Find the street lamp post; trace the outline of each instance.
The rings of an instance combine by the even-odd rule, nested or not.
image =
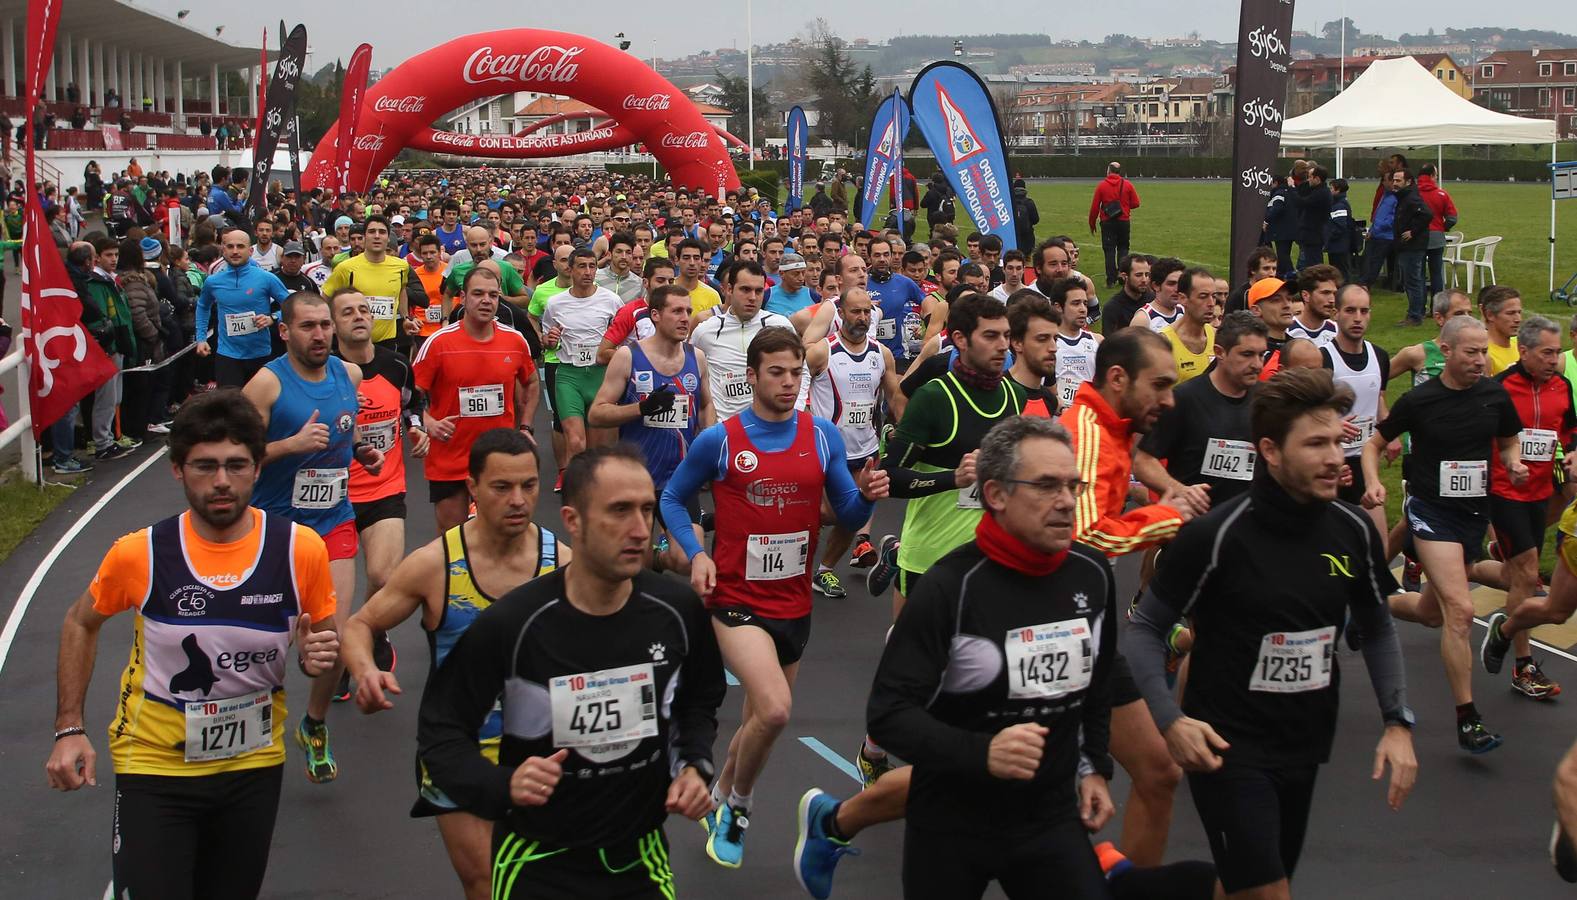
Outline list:
[[[745,0],[747,11],[747,151],[749,169],[754,170],[754,125],[753,102],[753,24],[752,20],[753,0]]]

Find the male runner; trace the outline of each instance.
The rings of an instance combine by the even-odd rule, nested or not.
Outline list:
[[[846,458],[842,437],[834,424],[795,409],[803,373],[804,346],[790,328],[763,328],[752,340],[746,359],[752,406],[701,433],[662,493],[662,514],[669,531],[691,561],[691,583],[706,600],[723,657],[747,693],[741,724],[730,744],[727,762],[713,790],[721,808],[707,820],[707,854],[721,865],[735,869],[741,865],[754,788],[774,742],[789,722],[793,686],[810,632],[812,564],[821,523],[821,499],[825,494],[840,525],[853,531],[869,518],[875,501],[888,495],[888,476],[871,460],[855,474],[840,463]],[[710,555],[695,537],[686,504],[709,482],[715,505],[715,545]],[[754,266],[756,283],[765,282],[756,263],[740,262],[732,273],[741,276]]]
[[[1288,328],[1288,335],[1308,339],[1323,347],[1337,337],[1338,325],[1335,321],[1338,291],[1343,285],[1342,273],[1333,266],[1321,263],[1305,267],[1298,272],[1296,280],[1302,303],[1301,308]]]
[[[1062,316],[1056,339],[1055,356],[1056,366],[1055,379],[1058,413],[1071,405],[1080,385],[1094,379],[1096,354],[1103,337],[1088,330],[1088,309],[1089,297],[1082,282],[1076,279],[1065,278],[1053,283],[1047,296],[1054,306],[1060,306]],[[1134,265],[1144,265],[1147,278],[1148,265],[1139,259]]]
[[[649,299],[657,288],[674,283],[676,270],[673,263],[665,258],[653,257],[644,262],[641,292],[637,298],[624,304],[610,322],[598,350],[598,365],[609,365],[617,348],[631,345],[652,335],[655,327],[649,318]]]
[[[452,306],[455,298],[463,293],[462,285],[467,274],[480,265],[492,260],[493,235],[489,230],[480,226],[473,226],[465,230],[466,244],[471,259],[451,265],[443,282],[443,293],[446,300]],[[501,282],[501,301],[523,309],[530,303],[531,297],[519,273],[511,265],[503,264],[498,266]],[[499,264],[503,260],[493,260]]]
[[[918,353],[923,340],[924,323],[920,317],[920,307],[924,298],[917,284],[905,275],[894,271],[895,261],[890,240],[879,237],[871,241],[867,252],[869,265],[866,287],[872,300],[882,313],[872,328],[871,336],[891,352],[892,356],[906,368],[912,358]]]
[[[1375,756],[1373,778],[1391,769],[1388,806],[1399,810],[1417,776],[1401,649],[1385,596],[1396,586],[1388,570],[1380,534],[1356,508],[1336,498],[1343,458],[1340,444],[1350,397],[1324,370],[1285,371],[1257,389],[1250,413],[1255,449],[1269,477],[1257,477],[1249,490],[1186,526],[1158,560],[1158,570],[1123,636],[1122,648],[1174,759],[1189,771],[1190,789],[1214,857],[1222,889],[1228,898],[1285,898],[1303,845],[1318,767],[1328,760],[1334,738],[1339,692],[1336,638],[1349,614],[1362,629],[1364,658],[1385,725]],[[1199,634],[1180,706],[1166,680],[1164,636],[1182,615],[1197,623]]]
[[[570,548],[560,545],[553,532],[531,521],[540,488],[539,463],[529,439],[514,429],[498,428],[483,432],[470,447],[468,489],[476,499],[476,515],[401,559],[386,583],[349,619],[342,640],[342,656],[357,685],[356,702],[364,713],[372,714],[394,707],[390,696],[404,693],[392,672],[382,672],[376,662],[376,638],[420,612],[421,627],[428,633],[432,658],[429,672],[435,671],[478,615],[510,590],[571,561]],[[411,814],[418,817],[435,816],[451,862],[469,900],[489,898],[491,824],[460,807],[433,784],[418,759],[418,797]],[[495,703],[477,734],[484,755],[496,764],[502,733],[502,706]]]
[[[936,276],[935,288],[923,299],[920,309],[920,315],[926,326],[925,337],[927,342],[946,331],[948,298],[958,281],[963,259],[956,251],[949,250],[938,254],[933,264],[933,270]]]
[[[470,271],[464,283],[465,301],[462,319],[441,329],[424,343],[413,362],[414,383],[429,399],[422,423],[431,439],[424,469],[438,530],[442,533],[466,520],[470,499],[466,478],[470,444],[480,434],[495,427],[514,427],[530,434],[538,400],[536,371],[522,334],[494,321],[501,291],[497,274],[485,267]]]
[[[1160,494],[1175,491],[1191,484],[1207,484],[1212,505],[1218,505],[1250,489],[1258,456],[1250,437],[1249,402],[1264,362],[1265,325],[1246,310],[1228,314],[1215,334],[1215,364],[1208,374],[1178,387],[1174,393],[1175,405],[1162,413],[1152,428],[1141,438],[1132,464],[1137,479]]]
[[[1436,339],[1432,338],[1403,348],[1392,355],[1389,377],[1394,379],[1405,373],[1412,373],[1411,385],[1415,387],[1440,374],[1445,361]],[[1436,294],[1433,300],[1432,313],[1438,327],[1443,327],[1446,321],[1457,316],[1471,316],[1473,312],[1472,301],[1465,293],[1454,289],[1447,289]]]
[[[1058,306],[1037,292],[1024,287],[1007,304],[1010,345],[1013,360],[1006,373],[1022,390],[1026,398],[1023,414],[1049,418],[1055,415],[1057,408],[1056,394],[1049,385],[1055,373],[1057,361],[1056,337],[1063,317]],[[1078,282],[1078,290],[1083,291],[1082,282]]]
[[[1344,502],[1358,505],[1364,496],[1366,483],[1361,460],[1363,448],[1377,424],[1387,416],[1385,393],[1391,367],[1388,352],[1365,339],[1371,316],[1371,300],[1367,288],[1357,283],[1343,286],[1335,296],[1336,336],[1321,347],[1323,367],[1332,371],[1335,382],[1346,386],[1353,395],[1347,421],[1349,425],[1343,448],[1353,478],[1342,486],[1339,495]],[[1382,535],[1388,532],[1383,506],[1366,510]],[[1305,293],[1322,303],[1319,292]],[[1316,267],[1303,269],[1305,274]],[[1396,455],[1388,450],[1388,457]]]
[[[750,407],[752,402],[748,357],[748,349],[755,337],[768,327],[794,328],[786,317],[762,310],[765,276],[758,262],[741,261],[723,271],[723,287],[728,299],[726,307],[718,307],[693,321],[689,342],[703,353],[708,362],[709,386],[718,421],[722,421]],[[694,294],[690,293],[694,310]]]
[[[1487,375],[1497,375],[1518,361],[1517,336],[1523,313],[1522,299],[1517,289],[1504,285],[1488,285],[1479,291],[1478,303],[1485,327],[1489,334]]]
[[[1456,706],[1459,747],[1475,755],[1491,751],[1503,741],[1486,727],[1472,700],[1470,635],[1475,612],[1469,590],[1469,567],[1480,553],[1488,518],[1489,461],[1492,451],[1501,456],[1510,484],[1520,486],[1528,481],[1528,470],[1521,460],[1520,433],[1523,427],[1514,404],[1501,383],[1484,377],[1489,337],[1482,323],[1467,316],[1449,319],[1437,338],[1445,361],[1441,374],[1403,395],[1364,446],[1362,460],[1366,485],[1364,507],[1384,507],[1386,490],[1380,480],[1379,462],[1388,442],[1410,431],[1413,449],[1403,469],[1409,488],[1403,511],[1409,527],[1408,538],[1428,580],[1420,597],[1393,598],[1392,612],[1397,618],[1441,628],[1441,656]]]
[[[446,319],[444,306],[443,285],[444,277],[440,243],[432,233],[425,233],[416,239],[416,254],[419,263],[412,267],[412,275],[421,287],[421,298],[411,297],[407,301],[413,317],[420,325],[417,336],[419,344],[442,327]],[[411,302],[417,300],[426,302]]]
[[[1491,614],[1481,653],[1487,671],[1495,675],[1514,644],[1516,665],[1512,676],[1512,688],[1533,699],[1550,699],[1560,694],[1560,686],[1544,675],[1532,657],[1527,628],[1550,621],[1551,599],[1539,598],[1544,602],[1525,613],[1520,610],[1542,586],[1539,564],[1550,498],[1556,493],[1556,449],[1569,445],[1577,422],[1572,403],[1572,386],[1561,372],[1561,328],[1543,315],[1523,319],[1517,339],[1520,361],[1496,376],[1516,407],[1523,426],[1520,436],[1521,458],[1529,472],[1523,485],[1513,484],[1503,466],[1492,460],[1490,507],[1491,521],[1508,576],[1505,611]]]
[[[1204,373],[1212,358],[1215,336],[1212,323],[1216,280],[1211,273],[1201,267],[1191,267],[1184,270],[1178,281],[1176,294],[1181,315],[1169,324],[1158,329],[1170,346],[1178,372],[1178,384],[1184,383]]]
[[[702,280],[708,266],[707,260],[708,250],[700,240],[688,238],[678,244],[676,260],[679,267],[679,282],[692,299],[692,315],[698,315],[705,310],[717,308],[723,301],[718,292]]]
[[[539,336],[545,333],[540,320],[549,299],[569,289],[571,283],[569,259],[575,248],[567,231],[554,233],[548,263],[555,276],[542,280],[533,289],[527,312],[530,323]],[[543,346],[542,351],[542,395],[550,411],[553,429],[551,438],[554,460],[567,459],[567,443],[555,401],[556,375],[560,360],[554,347]],[[561,490],[563,466],[560,466],[554,490]]]
[[[644,570],[656,498],[642,459],[630,448],[613,445],[581,452],[566,468],[562,516],[577,551],[573,562],[511,591],[477,615],[429,676],[418,719],[419,757],[434,785],[460,809],[492,822],[491,896],[497,900],[537,897],[675,897],[662,822],[669,812],[697,820],[712,809],[708,791],[717,708],[726,692],[718,649],[702,606],[686,585]],[[483,752],[479,729],[502,698],[497,764]],[[529,514],[523,503],[513,517]]]
[[[988,295],[1007,303],[1012,294],[1025,287],[1024,276],[1026,265],[1026,258],[1023,252],[1015,249],[1007,251],[1003,258],[1001,268],[1003,275],[1003,281],[988,292]]]
[[[1154,299],[1154,292],[1151,288],[1151,259],[1143,254],[1126,254],[1120,260],[1118,266],[1118,279],[1121,285],[1120,290],[1105,302],[1103,311],[1106,321],[1118,323],[1117,328],[1125,327],[1139,309]]]
[[[291,295],[278,277],[252,262],[250,256],[251,242],[246,232],[238,228],[225,230],[220,239],[224,265],[205,280],[197,300],[195,314],[198,331],[196,349],[198,356],[208,356],[216,346],[218,353],[214,362],[214,378],[219,386],[242,387],[267,363],[272,352],[269,332],[276,320],[275,306]],[[208,339],[208,324],[217,319],[216,341],[211,345]]]
[[[344,288],[330,300],[337,343],[337,357],[358,367],[363,375],[358,391],[357,424],[361,439],[384,454],[382,468],[375,475],[359,462],[351,463],[348,483],[355,524],[364,557],[368,599],[380,591],[405,552],[406,486],[402,431],[411,443],[410,454],[413,459],[425,459],[430,443],[422,424],[422,394],[416,390],[409,363],[402,354],[373,344],[370,339],[373,319],[367,298],[354,289]],[[393,671],[394,649],[386,634],[378,633],[375,651],[383,669]]]
[[[596,286],[608,289],[619,296],[621,303],[628,303],[640,298],[644,294],[642,276],[631,268],[637,263],[634,257],[636,242],[635,236],[627,232],[616,232],[608,240],[608,261],[606,266],[598,269],[596,277]]]
[[[1065,429],[1047,420],[1025,417],[998,424],[982,439],[977,463],[984,514],[971,540],[946,554],[920,578],[889,636],[871,691],[867,715],[872,736],[913,764],[904,842],[903,891],[905,898],[978,898],[994,879],[1009,897],[1108,898],[1108,888],[1086,834],[1102,828],[1115,810],[1106,785],[1113,768],[1106,749],[1116,633],[1115,579],[1100,552],[1073,543],[1075,501],[1085,489]]]
[[[1262,380],[1268,379],[1281,365],[1280,353],[1289,340],[1288,330],[1293,319],[1291,294],[1285,282],[1278,278],[1264,278],[1249,288],[1247,298],[1248,309],[1263,321],[1267,329],[1267,353],[1266,366],[1261,375]]]
[[[1162,258],[1152,265],[1152,282],[1156,291],[1155,297],[1136,312],[1127,324],[1131,327],[1145,327],[1157,332],[1166,326],[1175,322],[1183,315],[1179,290],[1182,275],[1187,266],[1176,258]]]
[[[569,260],[571,287],[547,300],[540,318],[544,346],[555,350],[559,360],[555,373],[553,406],[563,427],[566,443],[565,463],[590,445],[604,442],[602,432],[590,433],[587,426],[586,414],[603,382],[605,367],[597,363],[598,350],[611,321],[623,304],[617,294],[596,284],[597,265],[595,253],[587,247],[572,250]]]
[[[872,295],[863,288],[854,287],[837,297],[839,331],[806,347],[806,370],[811,380],[811,413],[836,425],[844,440],[847,468],[854,474],[879,455],[876,421],[881,400],[885,399],[893,422],[901,420],[907,399],[900,391],[895,357],[888,347],[868,339],[874,306]],[[834,523],[812,582],[813,590],[836,600],[848,596],[834,570],[842,554],[854,547],[850,565],[866,569],[875,563],[876,551],[870,541],[870,519],[853,532]],[[883,242],[873,240],[873,248]]]
[[[184,490],[189,510],[116,540],[91,584],[67,612],[60,636],[55,741],[45,768],[50,786],[66,792],[97,785],[97,755],[84,727],[84,707],[102,626],[114,614],[135,609],[132,650],[121,680],[121,701],[108,731],[115,776],[112,895],[116,897],[257,897],[262,886],[275,823],[284,763],[285,681],[293,638],[304,670],[313,676],[331,669],[339,651],[333,626],[336,600],[323,541],[310,529],[250,507],[249,501],[266,445],[265,426],[252,406],[234,389],[193,395],[175,416],[169,437],[172,474]]]
[[[619,428],[619,439],[636,447],[641,452],[659,495],[694,443],[697,433],[717,422],[712,402],[705,353],[687,343],[691,316],[688,294],[678,285],[657,286],[648,297],[648,318],[653,334],[616,350],[587,418],[594,427]],[[670,543],[660,560],[662,567],[689,575],[689,558]],[[700,519],[698,502],[689,509],[693,519]]]
[[[374,318],[372,341],[393,351],[401,330],[410,335],[420,332],[420,323],[409,320],[406,285],[413,276],[411,267],[404,259],[389,252],[389,222],[381,213],[367,216],[365,223],[365,240],[361,253],[337,265],[322,287],[323,296],[333,296],[342,287],[353,287],[367,297]]]
[[[266,428],[268,441],[254,495],[256,506],[268,513],[311,528],[325,541],[336,596],[351,598],[354,593],[358,542],[348,490],[349,466],[357,460],[374,476],[381,470],[384,453],[361,439],[356,422],[359,404],[357,394],[364,376],[357,366],[329,355],[335,330],[327,299],[315,293],[298,292],[285,299],[280,330],[288,353],[270,362],[249,381],[241,394],[257,408]],[[346,693],[340,683],[343,667],[338,661],[330,671],[314,679],[305,713],[295,732],[296,741],[307,756],[307,778],[314,783],[326,783],[338,777],[325,720],[331,699]],[[349,598],[335,612],[335,629],[342,630]]]

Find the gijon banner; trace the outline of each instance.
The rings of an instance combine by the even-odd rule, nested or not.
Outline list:
[[[1242,0],[1234,101],[1233,176],[1231,216],[1231,280],[1238,285],[1244,278],[1247,256],[1264,241],[1262,228],[1267,203],[1280,176],[1277,169],[1289,71],[1293,0]]]

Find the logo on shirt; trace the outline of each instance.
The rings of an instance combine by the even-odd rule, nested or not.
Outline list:
[[[1329,553],[1322,553],[1319,555],[1328,562],[1329,568],[1328,576],[1333,577],[1342,576],[1350,579],[1354,577],[1351,569],[1350,556],[1343,553],[1340,557]]]
[[[284,598],[283,593],[272,593],[266,594],[243,595],[240,599],[240,605],[266,605],[282,603]]]
[[[735,469],[740,472],[746,474],[753,472],[757,467],[758,463],[758,459],[755,453],[749,450],[742,450],[735,454],[733,462]]]
[[[681,385],[687,393],[693,393],[697,391],[699,384],[697,376],[693,373],[686,372],[681,379]]]
[[[181,646],[187,658],[187,667],[172,677],[168,685],[169,693],[173,696],[185,693],[199,693],[206,697],[220,678],[214,673],[212,661],[199,644],[195,633],[189,633],[182,641]]]
[[[1073,600],[1076,606],[1077,611],[1081,613],[1085,613],[1089,611],[1089,603],[1087,594],[1080,592],[1073,595]]]
[[[804,501],[796,499],[801,491],[801,484],[778,482],[769,479],[761,479],[750,483],[745,487],[745,495],[753,505],[765,508],[776,508],[780,514],[789,506],[798,505]]]
[[[660,643],[653,643],[649,648],[649,653],[654,662],[660,662],[664,660],[666,651],[665,644]]]
[[[354,417],[348,413],[342,413],[337,422],[338,432],[345,433],[350,432],[354,426]]]
[[[194,585],[188,585],[172,593],[169,598],[173,601],[178,615],[184,617],[201,616],[205,614],[207,603],[210,598],[211,593],[202,587]]]

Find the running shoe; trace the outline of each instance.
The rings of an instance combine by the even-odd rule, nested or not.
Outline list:
[[[886,593],[898,573],[897,557],[900,544],[898,536],[889,534],[884,536],[880,543],[876,562],[867,573],[866,580],[868,592],[874,597],[879,597]]]
[[[51,466],[53,472],[58,475],[73,475],[84,474],[94,467],[90,464],[72,457],[67,457],[63,459],[57,459]]]
[[[373,648],[373,657],[376,667],[381,671],[394,673],[397,662],[397,654],[393,645],[385,632],[375,633]]]
[[[94,452],[94,460],[99,461],[110,461],[123,458],[133,453],[132,449],[122,446],[114,441],[106,444]]]
[[[1480,659],[1487,673],[1496,674],[1502,669],[1504,660],[1512,645],[1511,639],[1502,635],[1500,628],[1501,624],[1507,621],[1507,615],[1503,612],[1494,612],[1487,621],[1486,633],[1480,648]],[[1514,687],[1516,682],[1514,677],[1513,681]]]
[[[846,843],[830,836],[829,828],[839,802],[819,789],[812,788],[801,797],[798,808],[798,838],[794,853],[795,874],[800,884],[815,900],[825,900],[830,896],[834,872],[839,859],[845,855],[859,855],[860,851]]]
[[[1480,717],[1475,717],[1459,723],[1457,728],[1459,745],[1465,751],[1477,755],[1489,752],[1500,746],[1503,742],[1502,736],[1489,731],[1484,725]]]
[[[1492,539],[1488,543],[1486,549],[1486,554],[1490,559],[1501,562],[1505,562],[1505,558],[1502,552],[1498,541]]]
[[[892,771],[895,767],[889,755],[884,754],[879,757],[869,756],[863,740],[856,757],[856,764],[861,777],[863,788],[871,788],[883,774]]]
[[[824,570],[817,573],[813,579],[812,586],[816,592],[833,599],[842,599],[848,596],[847,591],[843,588],[837,575],[832,570]]]
[[[875,564],[877,557],[877,552],[867,536],[862,536],[852,550],[850,562],[851,567],[861,569],[870,568]]]
[[[745,832],[749,825],[748,815],[728,804],[723,804],[717,811],[709,826],[709,837],[706,844],[707,855],[718,864],[728,868],[739,868],[742,863]]]
[[[147,430],[150,434],[159,435],[168,435],[170,431],[169,423],[153,423],[148,426]]]
[[[1404,561],[1402,583],[1403,590],[1409,592],[1417,592],[1421,590],[1423,573],[1420,565],[1414,558],[1404,555]]]
[[[1121,875],[1134,867],[1131,861],[1117,849],[1114,843],[1110,841],[1098,843],[1094,848],[1096,854],[1104,875],[1109,880]]]
[[[1560,685],[1544,674],[1538,663],[1534,662],[1524,666],[1517,667],[1512,678],[1512,688],[1526,697],[1538,700],[1552,700],[1561,693]]]
[[[310,727],[304,715],[296,730],[296,742],[306,755],[306,773],[309,781],[316,784],[332,782],[337,776],[337,766],[329,742],[329,736],[326,723],[320,723]]]
[[[332,697],[332,702],[341,703],[349,701],[352,696],[352,692],[348,670],[342,672],[334,694]]]
[[[124,435],[114,443],[120,446],[133,451],[141,447],[143,442]]]
[[[557,477],[554,488],[554,492],[562,495],[564,475],[565,470],[561,467],[558,471]]]
[[[1568,883],[1577,883],[1577,851],[1570,837],[1564,833],[1558,820],[1553,827],[1549,847],[1550,860],[1560,877]]]

